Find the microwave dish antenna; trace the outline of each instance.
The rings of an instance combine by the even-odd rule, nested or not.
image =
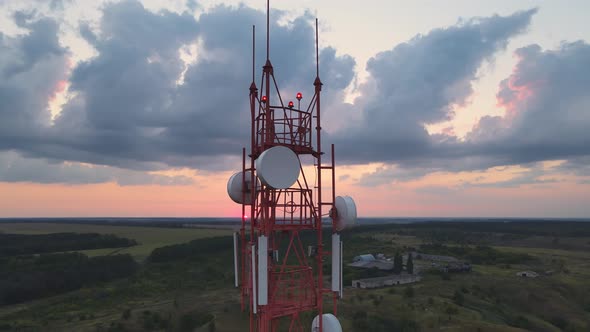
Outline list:
[[[251,177],[247,173],[244,180],[244,172],[237,172],[229,178],[227,185],[227,192],[230,197],[235,203],[248,205],[252,205],[252,197],[251,192],[253,188],[252,183]],[[260,189],[260,183],[256,178],[256,190]]]
[[[336,229],[339,231],[349,226],[356,224],[357,218],[357,212],[356,205],[353,199],[349,196],[336,196],[334,207],[336,212],[334,219],[336,225]]]
[[[299,177],[301,165],[298,156],[289,148],[282,146],[275,146],[264,151],[258,158],[255,163],[258,177],[264,185],[268,186],[275,189],[286,189],[290,187],[296,182]]]
[[[322,315],[323,332],[341,332],[343,331],[339,321],[333,314],[328,313]],[[311,332],[319,332],[319,314],[312,320],[312,327]]]

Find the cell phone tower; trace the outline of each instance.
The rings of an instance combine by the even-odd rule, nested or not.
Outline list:
[[[242,151],[242,171],[231,176],[227,185],[228,194],[233,201],[242,205],[242,217],[240,230],[234,234],[234,254],[235,286],[240,288],[242,310],[249,310],[251,332],[286,331],[307,331],[310,323],[312,332],[342,332],[337,317],[337,300],[342,297],[342,245],[339,232],[346,226],[356,222],[356,206],[351,197],[335,195],[335,170],[334,145],[331,146],[329,165],[322,162],[321,135],[321,96],[322,84],[319,75],[318,25],[317,18],[315,24],[315,46],[316,76],[314,82],[314,93],[307,107],[301,108],[302,94],[296,93],[297,106],[292,100],[285,104],[278,87],[270,57],[269,17],[270,5],[267,0],[266,35],[266,61],[263,67],[260,89],[255,85],[255,26],[252,32],[252,82],[249,88],[251,119],[251,133],[250,152]],[[301,160],[303,156],[314,161],[306,168],[314,170],[312,176],[306,176]],[[324,264],[331,256],[331,281],[324,276]],[[325,250],[323,235],[331,231],[332,246]],[[316,315],[313,322],[303,322],[302,315],[305,311]],[[322,190],[326,175],[331,185]],[[323,302],[330,299],[333,304],[326,309]],[[330,215],[331,222],[322,223],[325,215]]]

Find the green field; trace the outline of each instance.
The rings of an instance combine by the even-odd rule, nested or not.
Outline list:
[[[174,228],[152,227],[99,225],[89,224],[57,223],[16,223],[0,222],[0,232],[19,234],[43,234],[67,232],[80,233],[89,233],[112,234],[122,237],[136,240],[138,245],[126,248],[112,248],[80,251],[89,256],[107,255],[112,253],[131,254],[137,261],[142,261],[151,253],[153,249],[178,243],[182,243],[201,238],[227,235],[231,234],[231,230],[227,229],[195,228]]]

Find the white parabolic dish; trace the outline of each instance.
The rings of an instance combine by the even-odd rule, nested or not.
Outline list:
[[[322,317],[323,317],[322,322],[322,328],[324,332],[342,332],[342,328],[337,318],[332,314],[328,313],[329,314],[323,314]],[[318,332],[319,330],[319,316],[316,316],[312,322],[312,332]]]
[[[335,207],[337,211],[336,224],[336,230],[342,230],[347,226],[355,224],[357,219],[357,214],[356,205],[354,201],[351,197],[347,196],[337,196],[335,200]]]
[[[255,164],[258,176],[263,184],[275,189],[285,189],[291,187],[298,179],[300,172],[300,163],[296,154],[289,148],[282,146],[275,146],[263,152],[256,160]]]
[[[243,172],[237,172],[230,177],[227,184],[227,190],[228,194],[233,201],[239,204],[243,204],[250,205],[252,200],[251,197],[251,190],[253,186],[251,184],[251,178],[250,173],[246,173],[245,186],[247,188],[242,188],[243,184],[242,176]],[[260,184],[256,178],[257,188],[259,188]],[[243,191],[247,191],[245,197],[243,195]]]

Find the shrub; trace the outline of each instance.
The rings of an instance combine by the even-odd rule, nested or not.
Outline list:
[[[556,316],[551,319],[550,318],[550,323],[559,328],[563,330],[564,329],[567,327],[568,323],[563,317]]]
[[[453,298],[452,298],[454,303],[460,306],[463,306],[464,302],[464,296],[462,292],[458,290],[457,289],[454,293]]]
[[[404,289],[404,297],[407,298],[413,298],[415,294],[413,287],[410,286]]]
[[[353,324],[352,324],[355,331],[367,330],[368,328],[368,324],[367,315],[366,311],[358,311],[353,314]]]
[[[532,326],[530,322],[525,316],[521,315],[516,315],[518,316],[510,317],[508,323],[508,324],[514,327],[522,328],[523,329],[530,330]]]
[[[210,314],[205,314],[197,312],[190,312],[186,313],[180,317],[179,326],[179,331],[192,331],[196,328],[202,326],[208,322],[212,321],[214,317]]]
[[[458,310],[455,306],[449,305],[445,308],[445,313],[449,315],[453,315],[458,314],[459,311]]]
[[[124,320],[128,320],[131,316],[131,310],[129,309],[125,309],[123,313],[122,312],[122,317]]]

